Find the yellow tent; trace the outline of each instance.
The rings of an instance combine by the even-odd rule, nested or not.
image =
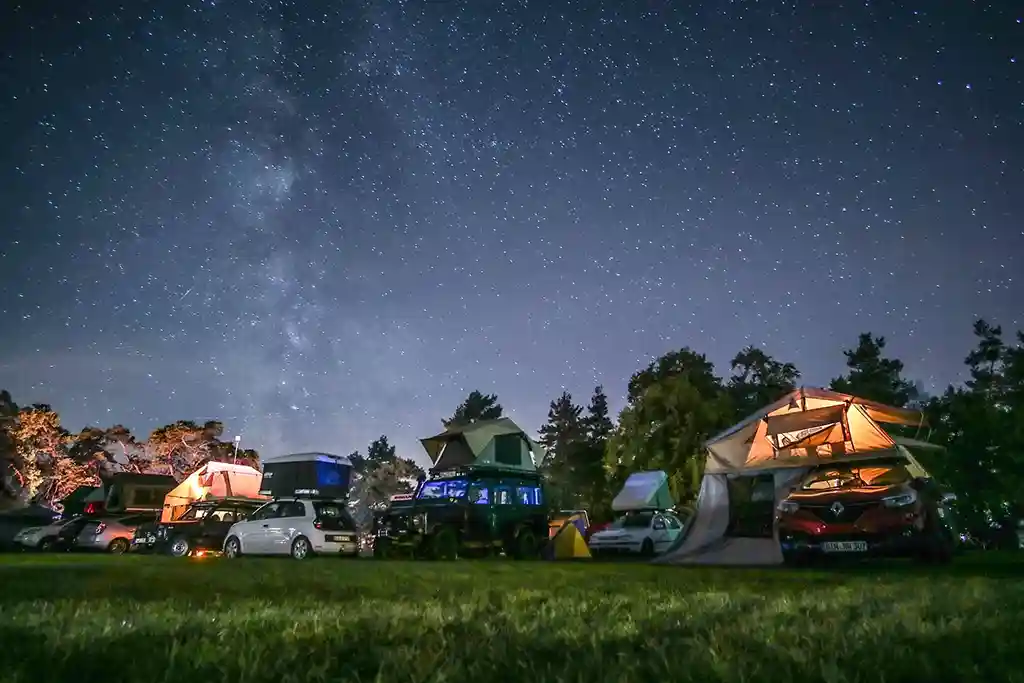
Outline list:
[[[552,540],[553,547],[552,559],[557,560],[590,558],[591,554],[585,540],[574,522],[568,521],[563,524],[561,529]]]

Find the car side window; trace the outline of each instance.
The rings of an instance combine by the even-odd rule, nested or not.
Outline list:
[[[668,529],[676,530],[681,528],[681,525],[678,519],[673,516],[665,515],[664,518],[666,522]]]
[[[489,490],[484,484],[474,484],[470,486],[468,493],[468,501],[474,504],[487,505],[490,503]]]
[[[511,486],[504,484],[496,486],[493,490],[493,503],[497,505],[508,505],[512,504],[512,490]]]
[[[306,513],[305,505],[299,501],[290,501],[282,505],[278,517],[291,518],[298,518],[305,517]]]
[[[213,511],[208,517],[209,521],[215,522],[226,523],[224,522],[232,523],[236,521],[235,509],[226,508],[222,508]]]
[[[249,519],[256,521],[269,519],[277,515],[280,504],[278,503],[269,503],[258,509]]]

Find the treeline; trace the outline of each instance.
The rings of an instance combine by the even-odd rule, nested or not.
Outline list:
[[[81,485],[99,485],[100,477],[117,472],[127,472],[172,475],[179,480],[209,461],[237,462],[259,467],[259,455],[255,450],[236,448],[236,443],[221,441],[225,426],[219,421],[197,422],[182,420],[154,429],[146,439],[139,440],[122,424],[107,428],[87,427],[73,434],[61,425],[59,414],[44,403],[19,408],[8,391],[0,391],[0,499],[21,503],[34,502],[48,505],[60,500]]]
[[[666,354],[633,375],[628,382],[626,404],[614,426],[608,418],[607,400],[602,388],[597,386],[585,410],[567,391],[551,402],[547,421],[540,429],[540,441],[549,449],[545,466],[560,508],[586,508],[599,517],[608,516],[611,498],[631,472],[658,469],[668,472],[673,492],[682,504],[693,502],[699,490],[704,459],[702,444],[708,438],[787,394],[799,385],[801,374],[795,363],[776,359],[760,349],[748,346],[732,358],[729,377],[720,377],[706,356],[686,347]],[[979,319],[973,328],[978,345],[964,358],[971,378],[962,386],[950,386],[940,397],[921,396],[913,382],[903,376],[904,363],[885,354],[886,339],[869,333],[860,334],[854,346],[844,351],[846,371],[829,384],[833,390],[899,407],[915,407],[924,410],[929,426],[918,436],[946,449],[919,455],[934,475],[957,493],[961,512],[976,521],[1016,515],[1024,469],[1024,334],[1018,331],[1012,343],[1005,340],[1001,329]]]

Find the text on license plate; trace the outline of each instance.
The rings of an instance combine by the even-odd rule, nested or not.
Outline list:
[[[841,542],[826,542],[821,545],[824,552],[866,552],[868,548],[866,541],[843,541]]]
[[[325,540],[328,542],[347,543],[354,543],[354,537],[347,535],[328,535]]]

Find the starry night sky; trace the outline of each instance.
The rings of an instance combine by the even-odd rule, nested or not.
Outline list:
[[[724,376],[733,353],[750,343],[799,366],[808,385],[824,384],[842,371],[843,353],[863,330],[887,336],[890,350],[931,391],[959,378],[976,315],[1015,328],[1024,324],[1024,11],[1010,3],[781,2],[348,0],[331,2],[39,2],[5,3],[0,13],[0,230],[0,382],[19,403],[50,402],[70,429],[123,422],[141,435],[176,418],[218,419],[266,454],[306,448],[346,453],[385,432],[408,457],[473,388],[495,393],[522,427],[535,431],[563,386],[585,402],[594,385],[604,383],[617,410],[629,375],[656,356],[684,345],[707,352]]]

